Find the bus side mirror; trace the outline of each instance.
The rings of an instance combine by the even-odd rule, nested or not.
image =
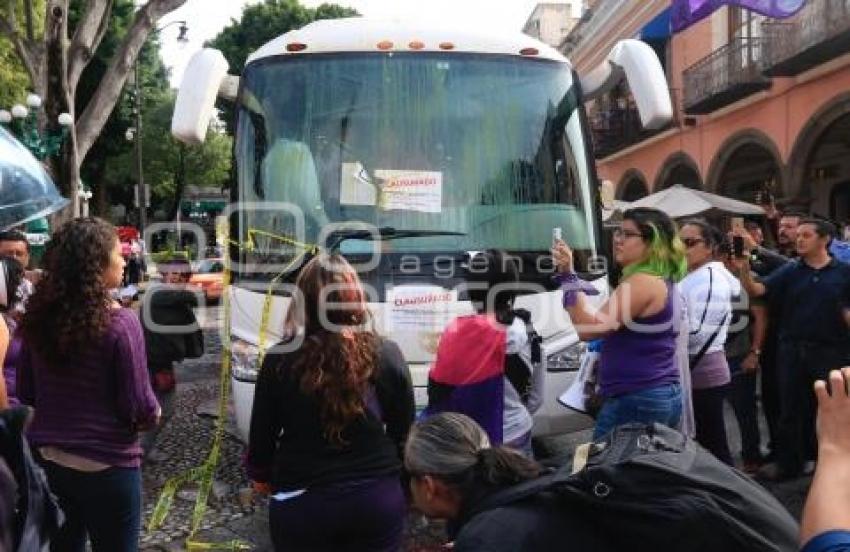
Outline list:
[[[610,90],[625,78],[636,102],[642,125],[649,129],[657,129],[670,122],[673,115],[672,106],[666,77],[657,55],[647,44],[638,40],[628,39],[618,42],[610,52],[606,61],[589,73],[581,78],[581,87],[586,101],[596,99]]]
[[[227,77],[228,64],[221,52],[215,49],[205,48],[193,55],[184,73],[175,104],[171,127],[172,135],[178,140],[187,144],[200,144],[204,142],[210,121],[213,116],[215,100],[223,83],[232,88],[232,83]]]

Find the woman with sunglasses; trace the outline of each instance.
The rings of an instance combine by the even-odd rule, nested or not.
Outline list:
[[[614,259],[622,268],[622,280],[610,297],[598,310],[590,307],[585,296],[586,284],[580,281],[573,270],[573,255],[568,245],[562,241],[557,242],[553,252],[555,262],[560,271],[558,278],[564,291],[563,304],[583,341],[604,338],[600,353],[598,383],[604,402],[596,420],[594,439],[599,439],[617,426],[630,422],[647,423],[657,422],[673,427],[678,426],[682,415],[683,405],[680,371],[676,350],[681,308],[675,284],[685,275],[686,265],[683,246],[677,235],[675,224],[665,213],[654,209],[636,208],[625,211],[621,225],[614,233]]]
[[[723,238],[718,230],[704,221],[692,220],[684,222],[680,231],[680,237],[686,248],[688,275],[678,284],[687,304],[689,324],[688,351],[691,358],[692,395],[696,428],[696,440],[720,460],[731,465],[732,460],[728,444],[723,413],[723,402],[731,381],[729,368],[724,350],[729,324],[732,318],[731,305],[732,298],[740,295],[741,287],[738,281],[716,257]]]

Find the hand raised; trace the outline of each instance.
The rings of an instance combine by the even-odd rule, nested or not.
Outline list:
[[[571,272],[573,269],[573,253],[569,246],[562,240],[556,240],[554,247],[551,250],[554,262],[559,271],[564,272]]]
[[[837,453],[843,456],[850,456],[850,396],[848,392],[847,383],[850,378],[850,368],[846,367],[839,370],[834,370],[829,373],[829,390],[825,381],[820,380],[815,383],[815,392],[818,404],[817,415],[817,428],[818,442],[821,453]]]
[[[745,251],[751,251],[756,248],[758,244],[755,241],[749,233],[744,228],[740,227],[734,227],[729,233],[730,240],[734,236],[742,238],[743,240]]]

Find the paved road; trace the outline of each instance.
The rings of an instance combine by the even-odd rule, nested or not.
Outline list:
[[[203,358],[186,361],[178,369],[177,409],[175,415],[158,436],[155,449],[144,466],[143,475],[146,521],[166,479],[200,464],[208,453],[214,428],[221,348],[217,330],[222,310],[217,307],[199,310],[199,320],[206,331],[206,352]],[[265,502],[257,497],[248,499],[248,483],[241,468],[241,458],[245,447],[231,432],[223,441],[222,458],[216,474],[212,496],[197,541],[222,543],[237,540],[250,544],[254,550],[271,550]],[[194,488],[179,491],[171,514],[162,528],[150,534],[144,533],[141,538],[142,550],[183,550],[194,505]],[[430,523],[420,516],[411,514],[408,525],[407,549],[418,551],[437,550],[444,529],[438,524]],[[795,516],[799,516],[810,480],[807,478],[768,487]],[[590,439],[589,432],[580,432],[543,441],[548,463],[570,458],[576,446]],[[738,431],[729,410],[727,420],[733,450],[738,449]]]

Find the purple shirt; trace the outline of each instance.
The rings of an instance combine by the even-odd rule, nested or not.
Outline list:
[[[710,353],[706,353],[697,365],[691,369],[692,389],[709,389],[719,387],[729,383],[731,379],[730,371],[725,353],[722,350]]]
[[[112,312],[112,321],[104,335],[96,345],[68,356],[57,366],[49,366],[40,354],[23,339],[18,365],[17,390],[19,400],[36,408],[28,436],[33,447],[52,446],[88,459],[118,467],[139,467],[142,453],[138,437],[138,427],[155,422],[158,405],[150,385],[141,323],[131,309],[117,309]]]
[[[679,383],[679,373],[676,358],[676,341],[679,330],[674,320],[674,299],[677,295],[675,285],[667,284],[668,295],[664,307],[657,313],[646,317],[634,319],[603,339],[600,355],[600,366],[599,381],[601,394],[605,397],[618,396],[668,384]]]
[[[10,406],[18,406],[20,402],[17,397],[16,384],[16,377],[17,365],[20,354],[22,344],[22,340],[17,333],[12,333],[10,342],[3,365],[3,375],[5,380],[8,399]],[[10,326],[10,332],[14,331]]]

